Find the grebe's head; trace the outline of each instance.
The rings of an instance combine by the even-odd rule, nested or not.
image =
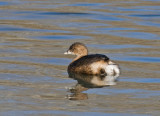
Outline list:
[[[68,52],[63,53],[66,54],[70,54],[79,56],[83,56],[88,54],[88,52],[87,48],[84,44],[77,42],[76,42],[72,44],[67,51]]]

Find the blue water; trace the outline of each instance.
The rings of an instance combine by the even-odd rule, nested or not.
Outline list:
[[[1,0],[0,3],[0,64],[0,116],[42,115],[41,116],[49,115],[74,116],[95,116],[99,115],[104,116],[126,116],[130,115],[137,116],[159,115],[160,112],[158,108],[160,99],[159,97],[160,93],[160,69],[160,35],[159,31],[160,27],[160,13],[159,0],[121,1],[85,1],[79,0],[75,1],[55,0],[35,1],[31,0],[19,1],[21,0],[7,1]],[[122,73],[115,83],[115,85],[99,88],[89,88],[86,90],[76,94],[80,100],[71,100],[66,96],[71,95],[75,95],[67,90],[76,86],[77,81],[70,78],[68,78],[67,67],[75,56],[65,55],[63,54],[69,47],[73,43],[78,41],[86,44],[90,53],[104,54],[119,65]]]

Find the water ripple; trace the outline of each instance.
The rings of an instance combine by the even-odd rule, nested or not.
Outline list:
[[[160,35],[159,31],[160,25],[159,4],[159,0],[146,0],[132,1],[126,0],[118,1],[101,0],[97,1],[71,0],[67,1],[63,0],[6,0],[8,1],[2,0],[0,2],[0,66],[0,115],[10,116],[14,115],[18,116],[25,115],[60,115],[64,116],[68,115],[89,116],[99,115],[110,116],[128,115],[138,116],[159,115],[160,90],[159,85],[160,81],[159,77],[160,49]],[[78,101],[71,101],[66,99],[67,91],[65,88],[72,88],[72,86],[78,83],[68,77],[67,70],[68,64],[76,57],[62,54],[68,49],[71,44],[78,41],[86,44],[90,53],[101,53],[106,55],[120,65],[122,72],[118,80],[115,85],[102,88],[93,88],[82,92],[73,94],[81,97],[86,96],[88,99]]]

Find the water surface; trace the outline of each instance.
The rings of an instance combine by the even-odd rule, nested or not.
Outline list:
[[[117,0],[113,1],[99,0],[86,1],[82,0],[26,0],[6,0],[8,1],[0,0],[0,85],[0,116],[48,116],[52,115],[67,116],[98,116],[96,115],[105,116],[151,116],[149,115],[158,116],[160,113],[160,50],[160,4],[159,0],[135,0],[131,1],[127,0]],[[76,100],[70,100],[65,96],[72,94],[66,89],[76,85],[77,81],[68,77],[67,71],[67,67],[74,57],[63,54],[73,42],[78,42],[76,41],[84,43],[87,45],[90,53],[101,53],[106,55],[120,65],[122,72],[115,85],[103,87],[104,88],[91,88],[81,92],[81,95],[87,95],[86,99]]]

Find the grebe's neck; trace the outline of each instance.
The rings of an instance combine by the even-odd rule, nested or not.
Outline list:
[[[81,58],[82,57],[88,55],[86,54],[82,55],[77,55],[76,58],[73,58],[75,59],[71,62],[73,62]]]
[[[72,62],[73,62],[84,56],[88,55],[88,51],[87,48],[85,49],[77,51],[79,52],[73,53],[77,56],[76,57]]]

